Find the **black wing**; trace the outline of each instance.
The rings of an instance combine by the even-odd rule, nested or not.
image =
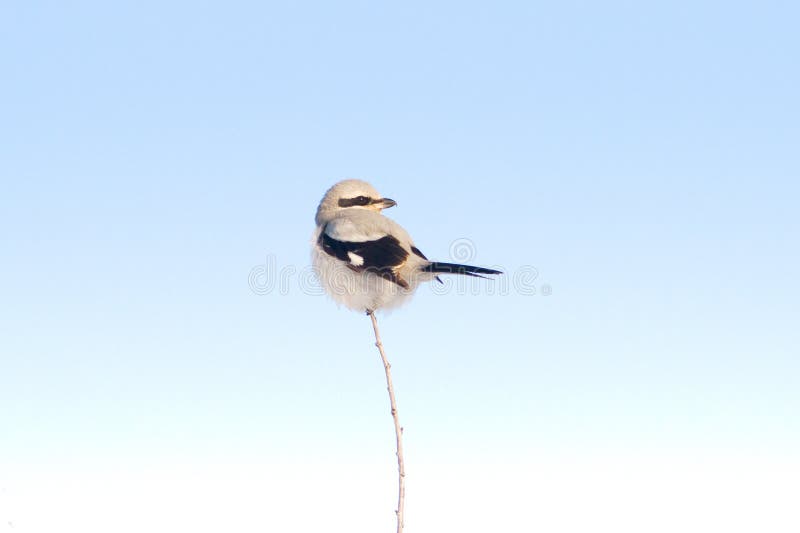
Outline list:
[[[398,267],[405,263],[409,254],[400,244],[399,240],[389,234],[377,240],[354,242],[340,241],[329,236],[323,228],[318,241],[326,253],[346,263],[348,267],[357,272],[370,271],[407,289],[409,284],[396,273]]]
[[[428,260],[426,256],[416,247],[412,245],[411,248],[412,252],[416,255],[423,259]],[[440,284],[444,283],[440,277],[439,276],[435,276],[436,282],[437,280]]]

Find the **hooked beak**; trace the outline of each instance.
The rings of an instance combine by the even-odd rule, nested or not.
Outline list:
[[[371,201],[373,202],[371,203],[379,209],[384,209],[392,207],[397,205],[395,201],[391,199],[387,198],[382,198]]]

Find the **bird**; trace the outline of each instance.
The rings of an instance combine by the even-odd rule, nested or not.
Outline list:
[[[384,197],[368,182],[355,179],[346,179],[335,184],[325,193],[317,209],[315,218],[316,226],[312,240],[312,261],[314,271],[326,293],[335,301],[349,309],[370,315],[376,310],[388,310],[398,307],[410,298],[421,283],[436,280],[440,282],[439,274],[456,274],[483,278],[489,275],[503,274],[498,270],[475,266],[429,260],[415,244],[408,232],[396,222],[382,214],[383,210],[398,205],[394,200]]]

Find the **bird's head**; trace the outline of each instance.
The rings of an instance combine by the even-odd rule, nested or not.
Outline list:
[[[368,183],[360,180],[351,179],[338,182],[327,191],[319,205],[316,216],[316,221],[318,225],[325,223],[342,210],[355,209],[364,209],[379,212],[383,209],[396,205],[395,201],[388,198],[384,198]]]

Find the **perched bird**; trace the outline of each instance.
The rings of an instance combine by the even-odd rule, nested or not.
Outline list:
[[[338,182],[326,192],[318,207],[315,220],[317,225],[312,244],[312,258],[315,271],[326,292],[336,301],[353,310],[371,313],[376,310],[396,307],[412,295],[420,283],[436,279],[441,282],[436,274],[449,273],[479,277],[483,275],[500,274],[499,270],[459,264],[429,261],[415,245],[408,233],[397,223],[381,214],[381,210],[397,205],[394,200],[382,197],[368,182],[350,179]]]

